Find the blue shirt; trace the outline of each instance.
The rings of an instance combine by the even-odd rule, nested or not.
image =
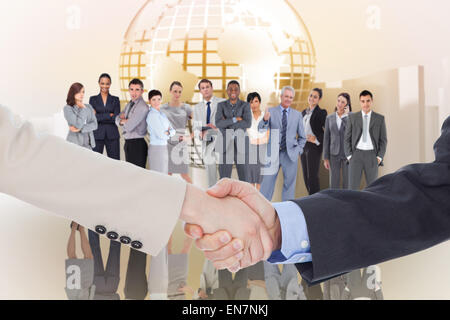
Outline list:
[[[166,115],[162,112],[155,109],[151,107],[146,119],[147,125],[147,129],[149,133],[150,137],[150,145],[158,145],[162,146],[167,145],[167,140],[171,137],[175,135],[176,131],[172,126]]]
[[[310,245],[305,218],[301,208],[293,202],[287,201],[288,202],[274,203],[272,204],[277,213],[280,221],[282,236],[282,245],[280,250],[274,251],[267,261],[274,264],[289,264],[311,262],[312,258]]]

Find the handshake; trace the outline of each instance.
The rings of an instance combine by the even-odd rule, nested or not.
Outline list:
[[[214,186],[205,192],[190,184],[188,185],[180,217],[186,224],[184,230],[187,235],[196,239],[196,244],[199,249],[203,250],[206,258],[212,261],[216,269],[227,269],[231,272],[236,272],[241,268],[245,268],[263,260],[267,260],[274,250],[279,250],[281,246],[281,229],[279,220],[275,210],[270,202],[249,183],[227,179],[222,179]]]

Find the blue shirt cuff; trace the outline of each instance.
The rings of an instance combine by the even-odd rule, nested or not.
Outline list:
[[[238,122],[237,121],[236,117],[234,117],[232,118],[233,122],[234,123]]]
[[[277,213],[280,221],[282,236],[282,243],[281,250],[274,251],[267,261],[274,264],[287,264],[311,262],[312,258],[310,245],[305,218],[301,208],[293,202],[287,201],[288,202],[274,203],[272,204]]]

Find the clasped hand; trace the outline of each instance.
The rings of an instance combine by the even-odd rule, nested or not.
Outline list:
[[[281,245],[281,230],[278,217],[271,203],[250,184],[229,179],[223,179],[205,193],[192,185],[188,185],[182,210],[181,219],[186,222],[185,229],[186,234],[196,239],[196,244],[199,249],[203,250],[206,258],[212,261],[216,269],[227,269],[232,272],[252,265],[262,260],[267,260],[273,251],[279,249]]]

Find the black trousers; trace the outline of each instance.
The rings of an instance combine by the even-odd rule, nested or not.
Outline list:
[[[88,234],[89,238],[89,242],[91,247],[94,259],[94,283],[96,287],[95,294],[112,295],[116,294],[119,285],[120,277],[120,258],[121,244],[117,241],[110,240],[110,245],[107,263],[105,269],[103,262],[101,249],[100,245],[99,234],[93,231],[89,230]]]
[[[129,258],[124,291],[126,299],[133,299],[142,300],[146,297],[148,290],[147,280],[145,271],[147,255],[140,251],[131,248]],[[144,138],[140,138],[136,139],[131,139],[125,140],[124,148],[126,161],[143,168],[146,167],[148,151],[148,146]]]
[[[124,150],[125,152],[125,158],[127,162],[134,164],[140,167],[144,168],[146,167],[148,151],[148,146],[144,138],[140,138],[136,139],[131,139],[125,140]]]
[[[140,251],[134,249],[130,249],[130,252],[127,270],[124,290],[125,298],[128,299],[140,300],[144,300],[148,292],[148,286],[146,272],[146,267],[147,255]]]
[[[120,140],[118,139],[111,140],[107,139],[104,139],[100,140],[95,140],[96,144],[96,146],[93,150],[96,152],[103,154],[103,152],[106,145],[107,156],[113,159],[120,160]]]
[[[303,154],[301,156],[301,161],[304,179],[305,185],[308,191],[309,195],[311,195],[320,191],[319,172],[320,165],[321,161],[322,151],[322,147],[306,141]]]
[[[247,181],[247,175],[246,173],[248,166],[246,163],[246,154],[242,157],[239,156],[238,153],[236,141],[233,141],[234,149],[234,162],[236,166],[239,181]],[[227,163],[227,154],[226,152],[222,154],[222,160],[218,167],[220,179],[225,178],[231,178],[232,174],[233,163]],[[242,161],[244,163],[238,163]],[[245,152],[248,150],[244,151]]]

